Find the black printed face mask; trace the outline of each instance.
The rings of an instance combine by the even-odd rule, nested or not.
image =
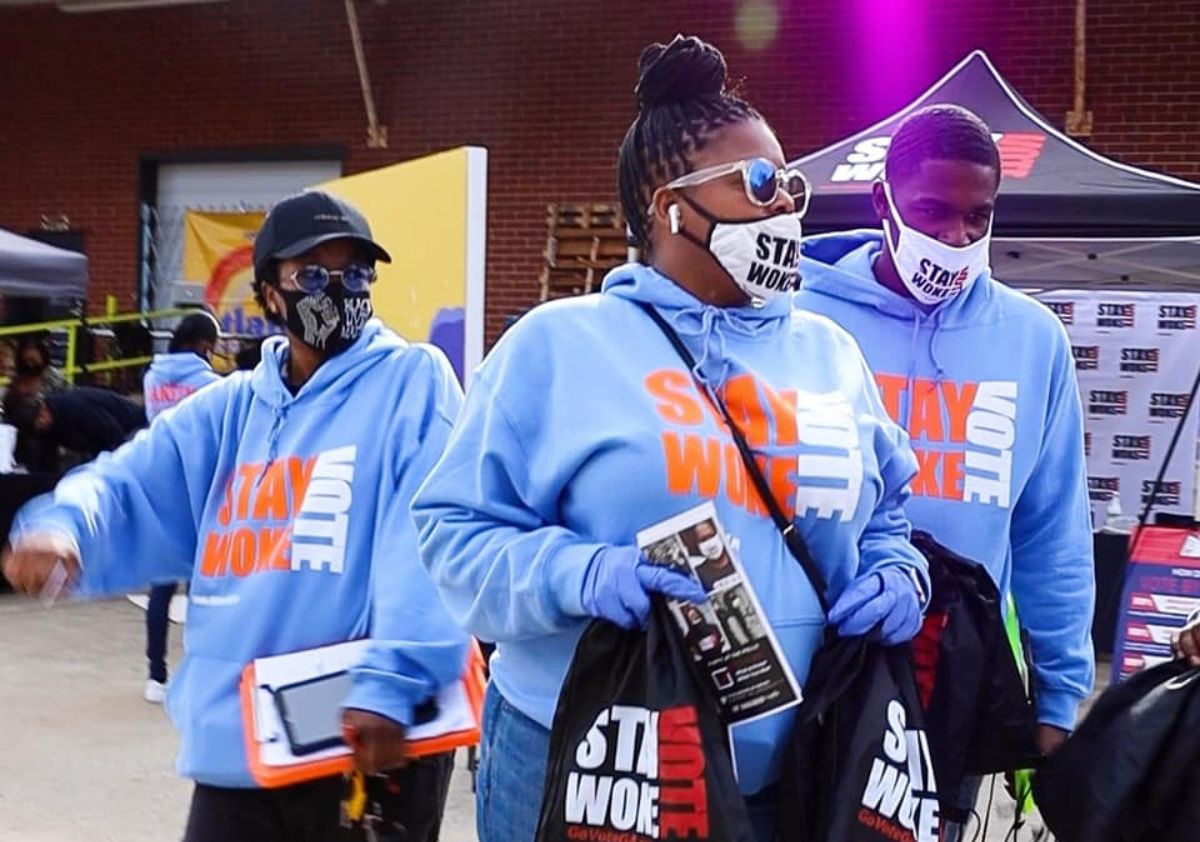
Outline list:
[[[341,353],[354,343],[373,313],[369,291],[349,292],[339,285],[332,284],[320,292],[311,293],[295,290],[279,290],[287,306],[285,322],[288,330],[307,345],[327,357]]]

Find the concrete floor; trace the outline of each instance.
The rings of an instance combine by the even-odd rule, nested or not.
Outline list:
[[[145,676],[143,612],[125,599],[88,603],[63,603],[47,611],[36,601],[0,594],[0,798],[0,842],[166,842],[180,838],[191,786],[174,775],[177,739],[162,709],[140,699]],[[475,842],[474,807],[464,753],[460,753],[442,836],[443,842]],[[986,842],[1001,842],[1011,826],[1012,805],[999,783]],[[178,663],[180,628],[172,625],[170,663]],[[1023,830],[1017,842],[1035,839],[1036,819]],[[987,804],[988,787],[985,782],[982,803]],[[968,831],[967,842],[975,838],[973,828]]]
[[[141,700],[145,677],[143,612],[125,599],[86,603],[62,603],[46,611],[39,602],[0,594],[0,831],[0,842],[165,842],[181,838],[191,785],[174,774],[177,738],[162,708]],[[442,839],[446,842],[474,842],[474,805],[463,753],[452,784]],[[180,626],[171,626],[169,663],[177,664],[180,657]]]

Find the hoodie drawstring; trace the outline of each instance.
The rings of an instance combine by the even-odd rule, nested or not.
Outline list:
[[[933,314],[933,329],[930,342],[930,357],[936,368],[936,377],[935,382],[940,385],[945,378],[945,369],[938,356],[936,347],[942,325],[942,314],[943,310],[939,307]]]
[[[732,315],[723,307],[703,306],[698,308],[679,310],[670,317],[670,323],[680,336],[699,337],[701,346],[692,374],[699,382],[710,388],[716,388],[725,382],[730,366],[727,351],[726,331],[752,337],[755,333],[754,327],[743,323]],[[711,350],[715,338],[715,353],[719,367],[716,379],[710,379],[703,370],[713,355]],[[699,329],[692,328],[693,321],[690,317],[699,316]]]
[[[906,392],[908,397],[906,419],[903,426],[905,430],[912,430],[912,417],[915,404],[915,382],[917,347],[922,320],[920,312],[914,312],[913,329],[910,342],[909,365],[907,375],[907,388]]]
[[[907,378],[908,403],[905,430],[911,432],[914,408],[917,402],[915,394],[915,375],[917,364],[918,343],[920,331],[925,322],[919,312],[914,314],[913,330],[910,342],[909,367]],[[936,369],[935,379],[929,386],[930,390],[938,389],[945,378],[946,371],[937,354],[936,346],[942,326],[942,308],[937,308],[932,315],[932,329],[929,345],[929,356]]]
[[[275,407],[274,418],[271,429],[269,433],[269,445],[268,462],[273,462],[277,458],[278,452],[278,444],[279,434],[286,419],[287,410],[286,406]]]
[[[268,436],[269,447],[268,452],[268,457],[259,475],[255,481],[255,486],[260,483],[268,470],[278,457],[278,444],[279,434],[286,419],[287,406],[275,406],[274,411],[274,418]]]

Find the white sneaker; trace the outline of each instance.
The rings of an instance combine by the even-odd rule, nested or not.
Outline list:
[[[150,679],[146,681],[143,695],[144,701],[155,704],[163,704],[165,697],[167,688],[166,683]]]

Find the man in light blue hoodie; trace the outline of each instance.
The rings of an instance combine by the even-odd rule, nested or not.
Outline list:
[[[857,339],[878,381],[887,410],[910,434],[920,467],[906,511],[916,528],[925,530],[952,549],[985,565],[1003,593],[1012,593],[1031,643],[1035,694],[1043,751],[1053,750],[1075,725],[1078,706],[1093,688],[1094,664],[1090,635],[1094,598],[1094,579],[1081,408],[1070,344],[1062,325],[1046,307],[990,277],[988,250],[1001,171],[998,149],[986,125],[975,114],[956,106],[933,106],[911,114],[895,132],[886,160],[886,181],[874,185],[873,201],[884,230],[833,234],[808,239],[803,246],[799,308],[831,317]]]
[[[219,324],[213,314],[204,311],[184,316],[174,330],[167,353],[155,355],[143,378],[143,392],[147,419],[151,422],[160,414],[202,388],[221,379],[211,366],[210,359],[220,335]],[[152,586],[146,610],[146,622],[148,675],[143,694],[145,701],[158,704],[164,701],[168,676],[166,658],[170,603],[177,590],[177,582],[172,580]]]
[[[166,706],[180,733],[179,772],[196,781],[184,842],[327,840],[338,830],[343,783],[339,775],[274,789],[258,789],[248,765],[238,687],[243,667],[256,658],[364,638],[372,641],[341,706],[341,724],[360,772],[375,773],[404,763],[406,729],[414,723],[414,710],[462,675],[469,639],[451,622],[417,556],[416,535],[408,512],[411,496],[440,455],[462,398],[448,360],[433,346],[409,345],[372,318],[370,290],[376,260],[390,261],[358,210],[323,192],[309,192],[282,200],[268,215],[254,246],[255,291],[265,312],[287,332],[265,342],[260,365],[208,387],[163,415],[128,445],[66,477],[49,498],[40,498],[18,513],[3,571],[19,591],[41,593],[58,569],[80,595],[122,593],[167,578],[191,578],[184,660],[170,684]],[[403,817],[410,840],[436,839],[452,757],[442,755],[409,764],[399,787],[426,786],[430,797],[411,800],[418,813]]]

